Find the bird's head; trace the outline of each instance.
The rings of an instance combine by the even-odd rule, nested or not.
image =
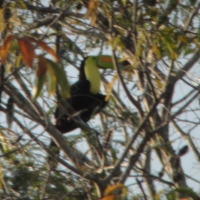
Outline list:
[[[83,69],[81,69],[84,74],[84,77],[89,81],[91,86],[90,91],[91,93],[96,94],[99,92],[100,88],[100,79],[101,81],[100,74],[98,68],[105,69],[114,69],[113,61],[112,60],[112,56],[106,55],[100,55],[98,56],[91,56],[87,57],[84,61],[84,65],[82,65]],[[127,64],[123,62],[119,64],[119,66],[122,70]]]

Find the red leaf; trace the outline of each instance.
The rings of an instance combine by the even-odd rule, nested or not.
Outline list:
[[[23,38],[19,38],[18,40],[20,48],[20,49],[22,56],[23,61],[27,66],[32,67],[32,65],[35,55],[34,48],[32,44],[28,38],[24,37]]]
[[[39,78],[43,76],[46,72],[48,67],[48,63],[46,59],[45,59],[43,55],[39,55],[38,58],[38,68],[36,73]]]
[[[15,37],[14,35],[11,35],[7,37],[4,42],[2,47],[0,49],[1,62],[4,64],[6,60],[7,55],[11,45],[11,43]]]
[[[27,38],[31,41],[35,43],[39,46],[44,50],[48,52],[51,56],[53,56],[56,62],[58,61],[58,57],[54,50],[50,47],[44,42],[39,40],[37,40],[31,37],[25,37]]]

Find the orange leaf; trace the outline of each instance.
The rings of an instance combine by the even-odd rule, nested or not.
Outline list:
[[[89,0],[88,7],[88,9],[85,15],[87,17],[91,17],[91,25],[94,25],[96,21],[97,17],[98,6],[99,4],[98,0]]]
[[[87,17],[91,16],[92,13],[97,11],[98,3],[99,5],[98,0],[89,0],[88,5],[88,9],[86,14],[84,15]]]
[[[97,18],[97,14],[95,13],[93,13],[91,17],[91,20],[90,25],[94,26],[96,22]]]
[[[39,55],[38,58],[38,68],[36,73],[39,78],[41,77],[46,73],[48,66],[47,60],[45,59],[43,55]]]
[[[16,37],[13,35],[11,35],[7,37],[4,42],[2,47],[0,49],[1,62],[4,64],[5,63],[8,52],[8,51],[10,48],[12,40]]]
[[[32,67],[32,65],[35,55],[34,48],[32,44],[28,38],[24,37],[23,38],[19,38],[18,40],[20,48],[21,53],[22,55],[22,59],[25,64],[30,67]]]
[[[53,56],[56,62],[58,61],[58,57],[54,50],[50,47],[44,42],[39,40],[37,40],[32,37],[25,37],[27,38],[31,41],[35,43],[39,46],[44,50],[48,52],[49,54]]]

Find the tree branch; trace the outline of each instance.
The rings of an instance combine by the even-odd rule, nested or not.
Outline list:
[[[141,117],[143,117],[143,111],[140,104],[133,98],[128,89],[126,86],[125,82],[124,82],[123,78],[119,69],[119,67],[117,63],[117,58],[114,51],[112,51],[113,61],[114,66],[118,74],[120,81],[125,92],[128,98],[133,105],[137,108],[139,112]]]

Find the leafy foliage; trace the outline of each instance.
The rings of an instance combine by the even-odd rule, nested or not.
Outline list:
[[[0,122],[0,172],[1,199],[100,199],[105,200],[128,199],[170,199],[199,199],[196,190],[199,183],[197,179],[198,167],[194,163],[199,164],[200,156],[198,144],[199,134],[199,51],[200,47],[199,42],[200,35],[199,16],[200,2],[193,0],[180,1],[174,0],[146,1],[119,0],[111,1],[90,0],[62,1],[5,1],[0,1],[0,30],[1,34],[0,55],[0,109],[1,113]],[[95,117],[87,124],[81,124],[78,130],[63,137],[54,126],[53,114],[58,102],[70,98],[70,85],[77,80],[77,71],[83,58],[89,55],[99,55],[101,54],[111,55],[115,70],[101,70],[102,93],[106,93],[106,97],[109,103],[102,113]],[[62,152],[58,158],[49,148],[50,137],[61,147]],[[60,164],[57,168],[53,168],[46,160],[49,155]],[[122,65],[127,66],[125,70],[121,70]],[[124,62],[131,65],[123,65]]]

